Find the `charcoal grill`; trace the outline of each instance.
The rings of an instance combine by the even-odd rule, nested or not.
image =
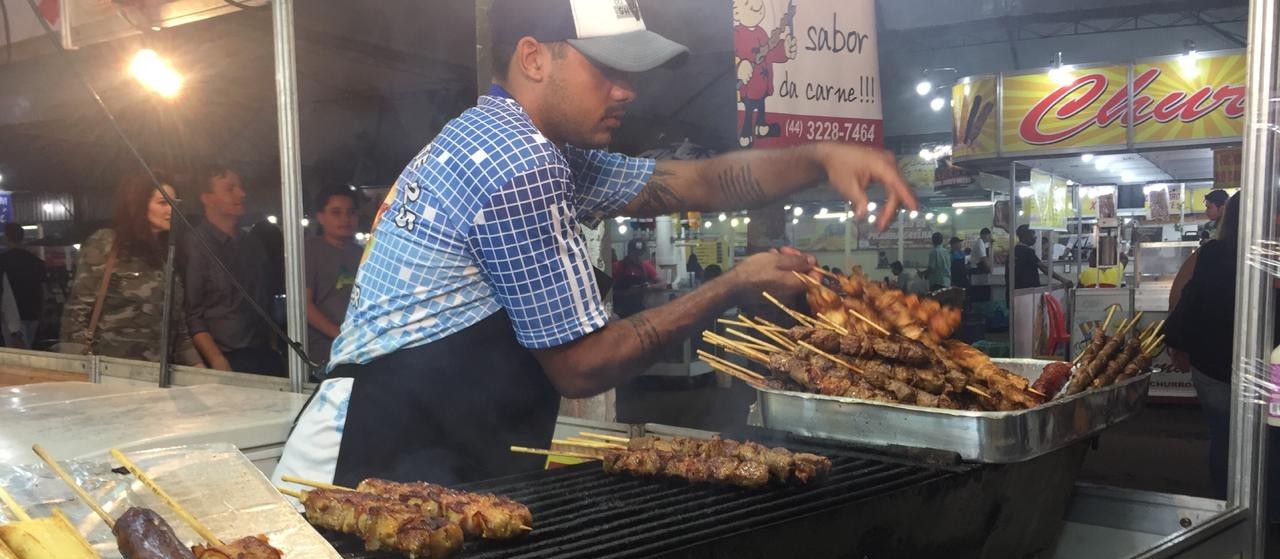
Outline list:
[[[1020,464],[989,466],[973,464],[940,465],[859,453],[847,448],[788,442],[781,446],[825,454],[834,462],[830,476],[820,485],[750,489],[608,475],[595,462],[476,483],[462,488],[508,496],[529,506],[535,517],[535,531],[512,542],[468,541],[458,559],[621,558],[892,557],[1027,557],[1048,548],[1058,530],[1084,449],[1080,444]],[[364,553],[358,540],[338,534],[326,534],[344,557],[381,559],[392,555]],[[752,438],[776,446],[777,442]]]

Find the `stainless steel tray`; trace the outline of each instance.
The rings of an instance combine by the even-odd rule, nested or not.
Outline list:
[[[1007,412],[981,412],[948,410],[761,388],[758,401],[761,425],[806,436],[852,442],[877,447],[910,447],[956,452],[963,460],[987,463],[1020,462],[1061,448],[1137,414],[1145,404],[1150,377],[1149,372],[1099,390],[1092,390],[1027,410]],[[1024,359],[993,359],[997,365],[1032,380],[1037,379],[1047,361]]]

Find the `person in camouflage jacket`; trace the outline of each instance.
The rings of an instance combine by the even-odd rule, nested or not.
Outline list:
[[[161,329],[165,285],[163,263],[155,253],[162,245],[148,238],[146,247],[131,246],[127,241],[117,248],[117,259],[109,281],[94,339],[90,348],[88,330],[98,291],[110,252],[116,242],[122,219],[134,220],[147,219],[146,212],[151,211],[152,229],[168,229],[168,207],[158,194],[150,195],[149,176],[127,178],[117,195],[117,205],[146,205],[145,209],[117,208],[116,228],[99,230],[83,243],[70,294],[63,312],[59,352],[98,355],[156,362],[160,361]],[[175,278],[170,332],[172,336],[172,361],[177,364],[202,366],[203,362],[194,347],[184,319],[181,278]],[[152,231],[152,235],[158,237],[162,231]]]

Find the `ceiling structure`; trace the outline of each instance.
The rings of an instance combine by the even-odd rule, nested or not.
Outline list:
[[[1054,158],[1023,160],[1018,163],[1085,185],[1141,184],[1171,182],[1199,182],[1213,179],[1213,156],[1211,148],[1188,148],[1174,150],[1089,156],[1067,156]]]

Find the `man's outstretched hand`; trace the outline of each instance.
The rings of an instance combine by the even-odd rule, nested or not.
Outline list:
[[[853,203],[855,215],[860,218],[866,216],[868,201],[866,191],[873,182],[882,183],[886,192],[886,200],[875,223],[882,232],[891,223],[900,207],[918,211],[918,203],[908,184],[898,171],[896,160],[891,152],[852,145],[831,143],[821,145],[822,154],[820,158],[825,168],[828,180],[838,193]]]

